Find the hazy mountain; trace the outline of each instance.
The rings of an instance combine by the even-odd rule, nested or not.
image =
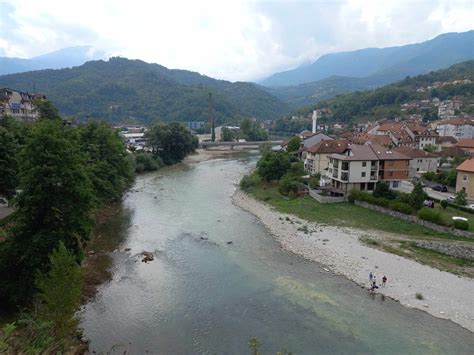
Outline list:
[[[216,120],[221,121],[244,117],[254,117],[260,119],[275,119],[289,112],[289,107],[277,98],[266,92],[253,83],[238,82],[234,83],[222,80],[218,80],[189,71],[181,70],[172,70],[157,64],[149,64],[142,61],[119,58],[112,58],[108,61],[91,61],[76,67],[65,69],[36,71],[0,76],[0,87],[8,87],[32,92],[35,87],[36,91],[47,95],[63,114],[70,115],[82,120],[89,116],[116,122],[134,120],[144,122],[149,122],[155,119],[186,121],[207,121],[208,93],[212,92]]]
[[[357,78],[367,78],[371,82],[378,85],[390,83],[408,76],[416,75],[439,69],[474,58],[474,30],[461,33],[447,33],[425,42],[396,47],[378,48],[369,48],[346,52],[323,55],[311,65],[305,65],[289,71],[277,73],[258,83],[264,86],[273,87],[289,86],[318,81],[333,76],[339,76]]]
[[[96,50],[90,46],[79,46],[61,49],[47,54],[27,59],[18,58],[0,57],[0,75],[18,73],[35,70],[48,69],[58,69],[71,67],[81,65],[90,60],[105,59],[105,52]]]

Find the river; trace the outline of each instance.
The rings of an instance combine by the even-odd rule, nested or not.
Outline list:
[[[284,251],[253,216],[232,205],[231,197],[240,176],[256,164],[254,156],[212,161],[174,167],[160,172],[139,176],[134,187],[124,200],[122,213],[111,220],[111,230],[124,236],[120,249],[113,253],[112,279],[100,287],[97,295],[81,313],[81,325],[90,341],[90,350],[100,352],[141,354],[148,353],[171,354],[248,354],[249,338],[256,337],[261,341],[264,355],[286,350],[298,354],[471,354],[474,346],[473,334],[452,322],[435,318],[424,312],[403,307],[398,303],[378,295],[374,297],[347,279],[326,273],[316,264]],[[141,251],[153,251],[156,260],[148,263],[141,263]]]

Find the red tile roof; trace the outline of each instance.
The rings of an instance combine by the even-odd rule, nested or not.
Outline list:
[[[313,145],[307,149],[307,152],[314,154],[326,154],[339,153],[339,154],[343,152],[347,149],[348,145],[348,141],[344,140],[323,140]]]
[[[466,160],[456,168],[458,169],[456,170],[461,171],[470,172],[474,173],[474,158],[469,158],[471,159]]]
[[[474,148],[474,139],[460,139],[455,145],[456,147],[465,148]]]
[[[423,150],[418,149],[409,147],[396,147],[398,148],[394,148],[394,150],[413,159],[414,158],[437,158],[437,155],[433,153],[427,152]]]

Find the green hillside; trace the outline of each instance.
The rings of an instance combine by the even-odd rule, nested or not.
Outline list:
[[[207,121],[208,93],[212,92],[216,122],[245,117],[254,117],[260,120],[279,118],[289,112],[288,106],[279,99],[260,89],[256,84],[240,82],[233,83],[204,76],[194,72],[179,70],[171,70],[156,64],[149,64],[142,61],[122,58],[112,58],[108,61],[92,61],[78,67],[56,70],[44,70],[0,76],[0,87],[8,87],[24,91],[45,93],[58,108],[63,115],[70,115],[80,120],[92,117],[113,122],[128,122],[133,121],[147,123],[158,118],[168,121]]]
[[[405,79],[390,85],[384,86],[373,90],[361,91],[340,95],[332,99],[319,102],[316,106],[307,107],[298,111],[298,114],[308,114],[315,108],[327,108],[332,112],[324,119],[336,122],[348,122],[368,120],[383,118],[392,118],[402,114],[400,105],[415,100],[425,100],[437,97],[441,100],[449,99],[457,95],[464,96],[464,104],[463,111],[473,113],[474,93],[474,84],[449,85],[424,92],[417,92],[417,88],[426,87],[437,81],[449,81],[467,79],[474,81],[474,59],[453,66],[449,68]],[[414,109],[406,113],[432,114],[434,111]]]

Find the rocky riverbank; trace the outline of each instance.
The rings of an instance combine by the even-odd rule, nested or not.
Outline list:
[[[382,232],[368,231],[318,224],[306,221],[293,216],[280,213],[267,204],[258,201],[238,189],[233,196],[233,204],[253,214],[270,232],[281,244],[283,248],[321,264],[324,270],[343,275],[361,286],[368,287],[368,272],[373,272],[377,277],[379,283],[385,274],[388,279],[386,286],[380,287],[378,292],[399,301],[406,306],[420,309],[440,318],[448,319],[474,332],[474,280],[438,270],[402,257],[371,248],[361,243],[360,238],[369,237],[375,237]]]

